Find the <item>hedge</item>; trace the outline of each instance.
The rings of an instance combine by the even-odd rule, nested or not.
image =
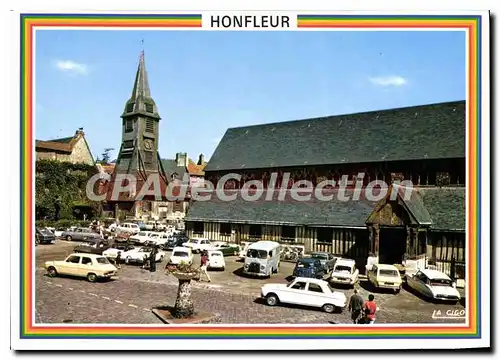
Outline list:
[[[100,202],[94,202],[89,200],[86,195],[86,187],[88,180],[99,171],[95,166],[84,164],[75,164],[50,160],[38,160],[36,164],[35,198],[36,210],[36,218],[53,217],[55,213],[55,203],[57,198],[61,197],[60,219],[75,219],[74,210],[75,206],[87,205],[92,217],[100,216],[101,206]]]

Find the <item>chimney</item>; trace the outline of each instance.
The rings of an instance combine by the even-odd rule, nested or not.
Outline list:
[[[83,127],[81,127],[75,132],[75,136],[80,135],[80,133],[83,137],[84,134]]]
[[[205,155],[201,154],[200,153],[199,158],[197,165],[203,165],[205,164],[204,157],[204,156]]]
[[[187,167],[188,163],[187,162],[187,153],[176,153],[176,160],[177,166],[183,167]]]

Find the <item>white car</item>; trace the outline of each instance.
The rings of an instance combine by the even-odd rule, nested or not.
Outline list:
[[[193,238],[195,239],[190,239],[188,242],[181,244],[185,247],[190,247],[193,253],[199,253],[202,251],[207,250],[211,250],[213,249],[213,245],[211,244],[210,240],[201,238]]]
[[[151,232],[150,235],[151,241],[155,243],[157,245],[162,245],[166,243],[172,237],[168,234],[163,232]]]
[[[420,270],[412,276],[407,277],[406,281],[408,286],[415,291],[429,299],[456,302],[460,300],[461,296],[452,280],[445,274],[436,270],[424,269],[426,270]]]
[[[175,247],[172,251],[172,253],[169,260],[169,264],[178,265],[182,262],[189,263],[187,264],[192,264],[193,262],[193,254],[191,248],[185,247]]]
[[[136,234],[129,237],[131,238],[128,238],[132,241],[135,241],[140,243],[143,244],[147,242],[152,240],[152,232],[148,231],[141,231]]]
[[[356,267],[354,260],[350,259],[339,258],[336,261],[329,279],[331,283],[340,284],[344,284],[349,285],[354,287],[358,283],[359,279],[359,271]]]
[[[123,259],[123,254],[128,251],[135,249],[136,247],[130,244],[117,244],[112,246],[112,247],[105,250],[102,255],[108,258],[115,259],[117,256],[118,252],[121,252],[121,256]]]
[[[280,303],[308,306],[320,308],[327,313],[332,313],[336,311],[341,312],[346,306],[346,297],[344,293],[336,291],[324,280],[298,277],[288,284],[265,284],[261,290],[261,297],[265,299],[267,305],[274,306]]]
[[[218,269],[224,271],[225,267],[225,262],[223,253],[220,251],[215,250],[212,250],[208,251],[208,259],[207,268],[210,269]]]
[[[149,258],[152,249],[149,247],[142,247],[138,248],[134,248],[121,254],[121,258],[123,258],[127,264],[134,263],[142,263]],[[157,251],[155,261],[158,262],[162,262],[166,254],[162,251]]]
[[[240,247],[240,251],[238,255],[238,260],[243,261],[245,261],[244,260],[246,256],[247,250],[248,252],[248,247],[250,246],[251,242],[241,242]]]
[[[64,261],[49,261],[45,262],[45,267],[50,277],[54,277],[58,275],[67,275],[87,278],[88,282],[94,282],[99,279],[109,279],[117,274],[117,268],[110,263],[107,258],[102,255],[75,253],[70,255]]]
[[[116,227],[116,231],[119,232],[124,232],[134,234],[136,234],[140,232],[140,228],[138,224],[132,223],[123,223]]]
[[[402,285],[402,281],[400,273],[398,269],[394,265],[384,264],[373,264],[371,269],[367,273],[368,281],[376,288],[388,289],[392,290],[396,293],[400,292]]]

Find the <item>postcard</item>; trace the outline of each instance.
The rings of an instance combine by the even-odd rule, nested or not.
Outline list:
[[[368,12],[264,10],[226,11],[216,9],[154,12],[18,12],[14,14],[20,54],[11,71],[19,85],[20,107],[12,106],[21,136],[8,139],[20,152],[19,193],[13,194],[11,247],[12,349],[75,349],[220,350],[379,349],[441,349],[490,347],[490,284],[489,185],[489,14],[485,12]]]

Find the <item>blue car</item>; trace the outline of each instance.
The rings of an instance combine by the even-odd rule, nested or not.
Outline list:
[[[297,262],[294,268],[293,273],[293,277],[300,277],[321,279],[325,276],[325,272],[324,268],[319,259],[315,258],[300,258]]]

